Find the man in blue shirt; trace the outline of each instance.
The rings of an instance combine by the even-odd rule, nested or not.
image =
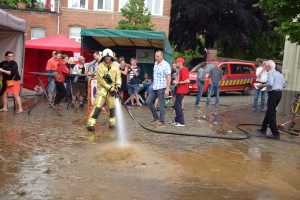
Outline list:
[[[259,128],[258,131],[262,134],[267,136],[265,137],[272,139],[280,139],[280,135],[277,127],[276,120],[276,108],[280,101],[282,96],[282,91],[286,86],[286,84],[282,74],[275,70],[276,65],[274,61],[270,60],[266,62],[267,79],[267,83],[265,84],[260,84],[259,87],[261,88],[266,86],[267,88],[268,94],[267,109],[263,123],[260,130]],[[267,127],[269,124],[270,130],[271,128],[272,135],[266,135]]]
[[[209,72],[209,85],[207,98],[206,103],[207,106],[209,106],[210,102],[211,95],[213,90],[215,90],[215,94],[216,96],[215,100],[215,104],[218,109],[219,105],[219,98],[220,84],[222,80],[222,69],[218,67],[218,63],[216,61],[214,64],[214,68],[212,68]]]

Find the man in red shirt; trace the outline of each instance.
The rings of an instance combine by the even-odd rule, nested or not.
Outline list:
[[[178,79],[173,81],[177,88],[176,91],[176,96],[174,105],[175,107],[175,114],[176,112],[175,120],[171,122],[171,124],[178,127],[182,127],[185,126],[184,116],[182,106],[182,104],[184,97],[185,94],[188,94],[189,90],[189,82],[190,82],[189,78],[189,74],[188,70],[184,65],[183,67],[184,61],[184,59],[183,58],[179,58],[176,60],[176,64],[179,69]]]
[[[52,54],[52,58],[48,60],[46,68],[46,72],[49,73],[54,73],[57,68],[57,66],[61,58],[62,52],[60,51],[53,51]],[[52,81],[49,82],[48,91],[49,100],[52,104],[55,98],[56,88],[55,84],[54,79],[50,79],[53,77],[49,76],[48,79]]]

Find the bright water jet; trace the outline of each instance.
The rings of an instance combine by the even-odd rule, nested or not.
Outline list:
[[[116,98],[116,117],[117,121],[116,122],[117,128],[118,140],[118,144],[121,146],[127,146],[128,144],[127,134],[122,111],[121,104],[118,98]]]

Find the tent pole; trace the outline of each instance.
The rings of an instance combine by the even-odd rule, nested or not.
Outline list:
[[[21,86],[20,91],[20,95],[21,97],[23,93],[24,79],[24,73],[25,57],[25,45],[26,37],[26,33],[27,32],[23,33],[23,51],[22,58],[22,62],[21,71],[22,69],[21,74]]]

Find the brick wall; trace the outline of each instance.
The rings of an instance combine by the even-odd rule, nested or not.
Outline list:
[[[88,0],[88,10],[70,9],[68,7],[68,0],[61,0],[60,30],[60,34],[69,37],[69,28],[73,26],[78,26],[84,28],[105,28],[114,29],[118,26],[118,21],[123,18],[118,11],[119,7],[119,0],[114,0],[114,12],[95,11],[93,10],[94,6],[94,0]],[[44,12],[21,10],[4,10],[18,17],[25,19],[27,26],[26,31],[27,35],[27,39],[31,39],[31,28],[42,28],[46,30],[46,37],[57,33],[57,13]],[[165,31],[168,37],[169,31],[170,14],[171,4],[171,0],[164,0],[163,11],[163,16],[153,16],[151,21],[154,25],[154,30]],[[55,7],[57,8],[57,4]]]
[[[31,39],[31,29],[34,28],[41,28],[45,29],[45,32],[46,36],[57,34],[57,15],[56,13],[44,12],[28,11],[24,10],[4,10],[7,12],[13,15],[26,20],[26,39]]]

